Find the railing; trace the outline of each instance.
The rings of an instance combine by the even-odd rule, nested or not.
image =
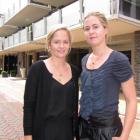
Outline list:
[[[111,5],[110,0],[84,0],[83,2],[84,12],[84,16],[88,14],[89,12],[94,11],[98,11],[105,14],[108,18],[109,17],[111,16],[110,11],[110,9]]]
[[[8,47],[12,47],[14,44],[14,36],[12,35],[8,37]]]
[[[39,21],[33,23],[31,27],[33,28],[33,39],[35,39],[44,35],[48,33],[50,29],[51,26],[59,23],[63,23],[70,27],[77,25],[81,22],[81,11],[84,16],[88,13],[92,11],[98,11],[104,13],[107,18],[112,17],[115,15],[122,15],[128,17],[130,17],[136,19],[140,19],[140,9],[140,2],[138,2],[138,0],[128,0],[83,0],[83,2],[82,6],[80,7],[81,3],[80,4],[80,0],[79,0],[63,8],[56,11],[50,15],[46,17],[45,17]],[[13,35],[14,40],[13,45],[20,44],[18,43],[25,42],[31,40],[32,40],[32,36],[30,32],[29,34],[28,27],[27,27],[23,30],[18,32]],[[19,5],[19,7],[21,7],[21,3],[23,5],[22,6],[27,4],[28,0],[26,0],[23,2],[23,0],[16,0],[20,2],[17,5],[17,10]],[[6,45],[6,47],[10,44],[12,44],[12,41],[11,43],[7,42],[7,40],[5,37],[4,46]],[[83,8],[81,8],[82,7],[83,5]]]
[[[17,13],[20,9],[20,0],[13,0],[15,1],[14,6],[14,12]]]
[[[80,6],[79,1],[76,2],[70,5],[65,7],[65,8],[62,9],[62,23],[68,25],[66,26],[71,26],[69,27],[79,24],[81,20],[80,17]]]
[[[46,20],[48,19],[44,18],[43,19],[35,23],[33,23],[32,27],[33,25],[33,37],[34,39],[42,36],[46,34],[47,32],[47,21]]]
[[[20,32],[18,32],[13,35],[14,37],[14,45],[16,45],[20,43]]]
[[[29,2],[29,0],[20,0],[20,9],[24,8]]]
[[[18,32],[20,32],[20,43],[25,43],[29,41],[30,41],[31,37],[29,36],[32,34],[29,34],[29,28],[27,26],[26,28]]]
[[[4,15],[0,14],[0,27],[4,25]]]
[[[4,38],[4,49],[8,48],[9,46],[9,44],[8,37],[6,38]]]
[[[47,28],[47,32],[49,32],[51,26],[56,24],[61,23],[60,12],[60,10],[57,11],[53,13],[47,17],[47,26],[46,24]]]
[[[25,43],[32,40],[31,33],[29,29],[31,28],[27,27],[26,28],[21,30],[10,36],[6,37],[3,39],[2,39],[4,43],[4,49],[8,48],[9,47],[15,47],[13,46],[18,45],[22,43]]]
[[[17,13],[29,3],[29,0],[14,0],[13,4],[12,2],[11,4],[8,8],[7,6],[7,11],[4,13],[5,17],[4,24],[6,22],[13,16]]]

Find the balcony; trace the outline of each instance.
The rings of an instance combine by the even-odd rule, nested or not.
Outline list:
[[[5,20],[2,27],[0,27],[0,35],[1,37],[6,36],[8,36],[18,31],[20,28],[28,26],[34,22],[38,21],[39,20],[43,17],[47,16],[51,11],[53,11],[58,8],[63,7],[74,2],[74,1],[78,1],[76,0],[56,0],[16,0],[14,4],[9,7],[8,8],[6,13],[5,14]],[[37,13],[38,14],[33,14],[33,13]],[[8,25],[8,30],[7,28]],[[12,28],[15,27],[17,28]]]
[[[114,15],[114,18],[111,18],[113,19],[109,21],[110,28],[111,30],[110,29],[110,34],[111,36],[116,35],[123,34],[132,33],[136,31],[140,30],[140,15],[137,13],[140,13],[140,1],[136,0],[130,1],[132,0],[112,0],[111,3],[111,14]]]
[[[52,10],[50,14],[45,17],[43,16],[40,20],[33,22],[29,22],[33,29],[33,41],[24,44],[13,48],[14,51],[23,51],[39,49],[43,49],[46,43],[46,36],[50,28],[53,24],[62,23],[66,24],[71,30],[74,43],[79,42],[81,42],[85,40],[84,38],[81,21],[83,16],[92,11],[98,11],[104,13],[107,18],[108,18],[110,31],[109,32],[109,36],[115,36],[125,34],[133,33],[136,31],[140,30],[140,15],[138,14],[140,9],[140,5],[138,0],[133,0],[133,2],[130,2],[130,0],[101,0],[103,1],[97,0],[91,0],[75,1],[74,3],[74,0],[70,1],[66,0],[64,4],[68,4],[69,3],[70,4],[66,6],[61,8],[54,11]],[[52,7],[61,7],[63,4],[62,0],[60,4],[57,0],[56,0],[50,0]],[[23,12],[27,14],[31,12],[36,13],[39,11],[35,11],[31,10],[28,6],[30,5],[31,6],[33,4],[29,4],[29,5],[24,7],[24,8]],[[22,26],[24,26],[20,22],[26,19],[27,15],[23,16],[23,20],[19,21],[14,17],[10,20],[17,22],[16,25]],[[35,0],[31,2],[50,4],[49,1],[45,0]],[[4,25],[0,30],[0,32],[3,28],[3,34],[9,26],[9,31],[10,29],[9,25]],[[22,16],[22,10],[15,15],[16,16]],[[16,41],[18,45],[18,39],[14,39],[14,44]],[[15,25],[12,25],[13,29],[17,30],[15,26]],[[16,35],[19,33],[14,33],[14,37]],[[34,18],[35,14],[31,16]],[[5,26],[6,29],[4,29]],[[35,20],[30,20],[33,21]],[[27,25],[29,24],[24,24]]]
[[[18,1],[18,5],[17,3],[14,3],[14,8],[8,8],[6,13],[5,14],[5,19],[3,24],[0,28],[0,35],[1,37],[6,36],[8,36],[16,32],[22,28],[28,26],[34,22],[40,19],[48,14],[51,10],[51,9],[50,5],[42,5],[34,3],[29,2],[29,0],[16,0]],[[38,14],[33,14],[36,13]]]
[[[103,1],[95,0],[94,1],[88,0],[83,0],[82,6],[84,10],[82,11],[80,11],[80,4],[79,1],[77,1],[63,8],[58,11],[53,13],[47,17],[47,24],[46,22],[47,31],[48,31],[51,25],[54,24],[59,23],[61,22],[65,24],[71,29],[73,40],[73,42],[80,42],[85,40],[84,37],[81,22],[81,14],[80,12],[85,16],[88,13],[92,11],[99,11],[105,14],[109,21],[109,26],[110,30],[109,32],[109,36],[117,36],[117,35],[133,33],[134,32],[140,30],[140,21],[136,19],[122,14],[122,9],[120,9],[121,5],[120,0],[111,0],[113,1],[107,0],[101,0]],[[42,36],[43,37],[36,40],[35,40],[37,44],[42,44],[41,48],[43,48],[46,42],[45,38]],[[76,26],[74,25],[77,25],[76,28],[72,28]],[[40,26],[39,23],[38,26]],[[74,10],[69,10],[72,9]]]

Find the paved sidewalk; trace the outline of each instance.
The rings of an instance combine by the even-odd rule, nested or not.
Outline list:
[[[0,78],[0,140],[23,140],[23,117],[23,96],[24,92],[25,80],[23,80],[19,78]],[[140,102],[138,102],[138,108],[136,120],[133,128],[131,132],[129,140],[140,140]],[[119,107],[120,115],[123,122],[124,115],[125,105],[125,104],[124,100],[121,95]]]
[[[0,140],[23,140],[23,122],[23,95],[25,80],[14,79],[6,78],[0,78]]]

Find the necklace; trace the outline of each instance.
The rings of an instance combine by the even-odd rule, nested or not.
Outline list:
[[[59,73],[57,80],[60,82],[62,82],[63,76],[63,74]]]
[[[64,80],[65,75],[68,69],[68,67],[66,63],[65,63],[60,67],[59,65],[59,67],[55,65],[55,62],[53,61],[51,61],[51,63],[53,67],[53,77],[60,82],[63,82]]]
[[[97,60],[94,58],[94,55],[92,59],[92,56],[90,60],[92,62],[89,62],[93,65],[95,65]]]

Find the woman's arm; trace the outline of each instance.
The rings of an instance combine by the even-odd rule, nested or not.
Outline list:
[[[32,65],[28,73],[28,74],[25,86],[24,97],[23,115],[23,124],[24,134],[25,138],[27,135],[27,138],[32,136],[33,134],[33,129],[34,113],[36,101],[37,100],[36,97],[38,85],[38,67],[39,67],[36,62],[36,65]]]
[[[129,81],[124,82],[121,84],[122,88],[126,103],[125,115],[124,122],[123,130],[121,135],[118,139],[117,136],[115,139],[115,137],[111,140],[128,140],[130,132],[134,123],[136,115],[137,110],[137,106],[136,91],[134,82],[134,78],[133,77],[128,80]]]

